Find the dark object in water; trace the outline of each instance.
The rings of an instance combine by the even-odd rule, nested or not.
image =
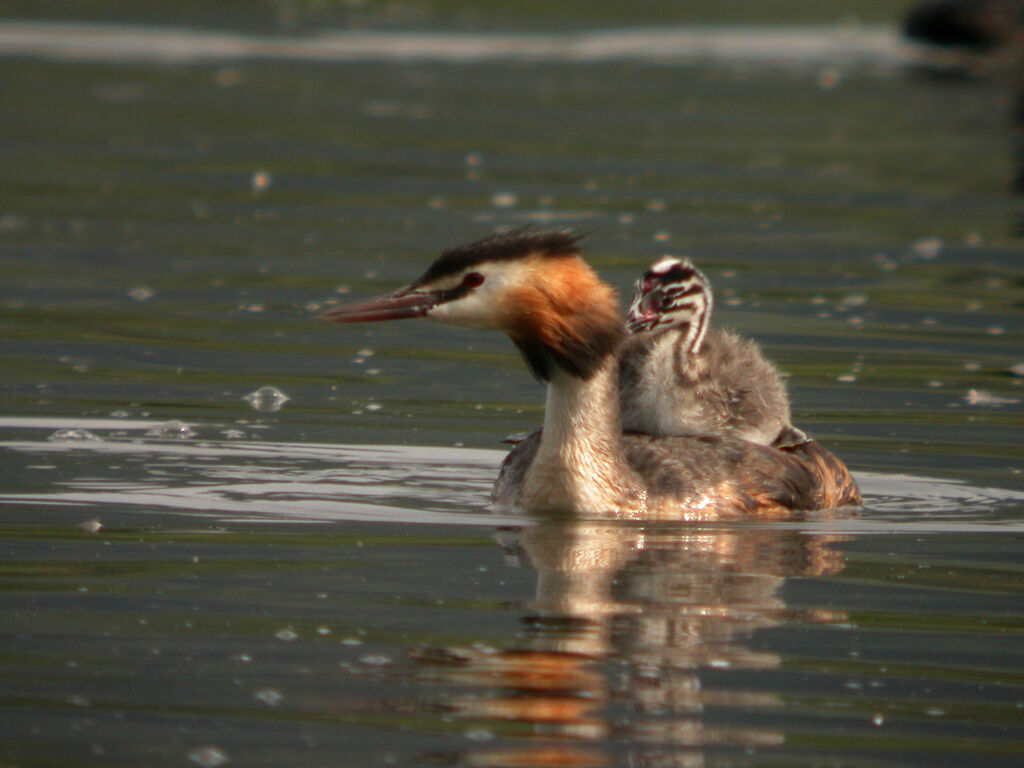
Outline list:
[[[910,10],[904,23],[904,34],[909,39],[926,44],[943,47],[957,47],[979,51],[985,51],[1007,44],[1015,38],[1019,39],[1024,23],[1024,0],[924,0]]]

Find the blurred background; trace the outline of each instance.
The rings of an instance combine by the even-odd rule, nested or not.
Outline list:
[[[624,294],[644,266],[664,252],[691,256],[710,276],[717,293],[716,320],[755,335],[790,376],[798,422],[864,467],[981,474],[1019,484],[1022,372],[1020,199],[1015,196],[1014,69],[1003,45],[980,53],[910,44],[899,33],[906,8],[889,2],[549,3],[525,11],[518,4],[317,2],[6,3],[0,34],[4,83],[0,209],[5,410],[8,414],[156,418],[250,433],[238,420],[258,420],[286,439],[487,446],[540,420],[541,395],[506,340],[414,323],[341,330],[310,320],[325,304],[395,287],[415,277],[442,249],[506,227],[534,224],[587,231],[589,257]],[[254,412],[243,396],[270,385],[292,398],[279,412]]]
[[[179,3],[8,3],[5,7],[2,216],[6,361],[3,385],[13,412],[100,416],[119,411],[188,420],[201,415],[230,422],[249,412],[242,396],[262,385],[275,385],[293,399],[277,418],[301,438],[491,444],[502,433],[537,421],[539,397],[505,341],[406,325],[341,332],[309,322],[309,314],[343,290],[356,295],[406,282],[443,248],[508,225],[570,226],[590,232],[590,257],[625,291],[643,266],[663,251],[690,255],[710,273],[719,295],[718,319],[757,335],[792,377],[797,415],[810,430],[830,430],[857,450],[885,440],[898,452],[914,440],[994,446],[1018,436],[1021,348],[1018,201],[1014,198],[1013,71],[971,61],[923,75],[921,56],[898,37],[903,8],[891,3],[551,3],[526,11],[516,4],[317,2]],[[700,24],[701,48],[663,36],[680,24]],[[581,46],[581,34],[611,33]]]
[[[1020,508],[1024,483],[1024,237],[1020,3],[780,0],[491,3],[350,0],[6,1],[0,7],[0,652],[0,762],[13,765],[556,765],[1018,765],[1022,747]],[[524,224],[585,231],[587,259],[627,297],[639,272],[664,253],[691,256],[715,287],[715,322],[753,336],[789,376],[795,422],[845,459],[863,483],[867,504],[859,518],[775,527],[650,530],[580,525],[528,527],[484,512],[504,437],[540,424],[544,395],[506,338],[423,323],[338,327],[313,319],[327,306],[390,290],[417,277],[444,248]]]

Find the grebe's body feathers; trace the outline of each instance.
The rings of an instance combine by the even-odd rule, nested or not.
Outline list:
[[[790,406],[785,383],[778,369],[765,358],[756,344],[729,331],[710,329],[700,351],[690,355],[670,329],[652,338],[634,334],[627,339],[620,354],[621,403],[623,424],[626,428],[655,435],[700,434],[730,435],[769,446],[790,423]]]
[[[802,511],[826,509],[859,505],[862,501],[855,482],[846,467],[836,457],[813,442],[806,442],[782,451],[731,437],[703,435],[660,437],[629,432],[622,437],[622,452],[635,478],[636,488],[621,487],[622,504],[614,509],[588,511],[593,514],[610,513],[620,517],[696,521],[749,517],[783,519]],[[535,461],[543,430],[538,430],[519,442],[503,461],[491,496],[495,509],[523,509],[520,493],[528,469]]]

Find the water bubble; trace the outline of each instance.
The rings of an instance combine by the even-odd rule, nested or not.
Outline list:
[[[373,412],[381,410],[383,407],[381,404],[372,402],[365,405],[365,410]]]
[[[95,518],[81,522],[79,526],[82,531],[89,533],[98,533],[102,528],[102,524],[98,519]]]
[[[62,429],[52,433],[47,439],[52,442],[69,442],[100,441],[101,439],[90,431],[83,429]]]
[[[852,383],[857,381],[857,377],[852,374],[846,374],[838,377],[837,376],[837,380],[844,383]]]
[[[885,720],[884,716],[880,713],[876,713],[872,718],[872,724],[877,727],[883,726]]]
[[[160,424],[146,431],[146,436],[159,438],[188,439],[195,436],[196,432],[183,422],[172,420]]]
[[[511,192],[499,192],[492,195],[491,204],[498,208],[509,208],[515,206],[518,201],[517,195]]]
[[[650,212],[663,212],[667,209],[667,204],[664,200],[655,198],[647,202],[646,209]]]
[[[849,307],[858,307],[867,303],[869,299],[867,295],[863,294],[850,294],[842,298],[840,303],[842,306]]]
[[[483,155],[479,152],[474,151],[468,153],[465,158],[466,165],[472,167],[477,167],[481,165],[483,161]]]
[[[195,749],[188,753],[189,760],[197,764],[202,768],[216,768],[230,760],[226,752],[217,746],[208,745]]]
[[[156,292],[151,288],[147,286],[135,286],[126,293],[131,298],[138,301],[145,301],[152,298]]]
[[[270,706],[277,706],[283,700],[284,696],[280,691],[273,689],[264,689],[255,693],[254,697],[259,700]]]
[[[914,242],[911,247],[912,252],[917,256],[923,259],[928,260],[936,258],[941,252],[944,246],[944,241],[938,237],[921,238]]]
[[[390,657],[380,654],[370,654],[359,657],[359,661],[364,664],[371,666],[377,666],[381,667],[390,665],[394,662]]]
[[[345,637],[341,642],[342,645],[351,646],[357,646],[362,645],[362,640],[356,637]]]
[[[489,730],[481,728],[466,731],[464,735],[466,738],[476,742],[484,742],[493,740],[495,736],[493,732]]]
[[[263,170],[259,170],[254,172],[251,179],[251,184],[253,191],[258,192],[264,191],[272,185],[273,181],[273,176],[269,171]]]
[[[215,78],[217,85],[221,87],[231,87],[239,85],[242,79],[242,74],[240,70],[232,67],[223,67],[216,73]]]
[[[264,386],[244,396],[244,398],[255,410],[267,412],[275,412],[281,410],[285,403],[289,401],[290,397],[274,386]]]
[[[210,215],[210,206],[203,200],[196,199],[191,202],[193,213],[196,218],[202,220],[208,219]]]
[[[831,68],[826,68],[819,72],[817,78],[817,84],[819,89],[823,91],[831,91],[839,86],[841,79],[841,74],[838,70]]]
[[[240,439],[245,437],[245,433],[241,430],[235,429],[225,429],[227,430],[222,430],[221,434],[223,434],[225,438],[230,439]]]
[[[972,389],[968,390],[964,398],[969,405],[994,406],[1016,404],[1021,402],[1020,399],[996,396],[985,390]]]
[[[299,635],[290,627],[286,627],[275,633],[275,637],[284,642],[291,642],[299,638]]]

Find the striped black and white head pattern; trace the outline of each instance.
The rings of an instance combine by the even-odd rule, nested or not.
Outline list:
[[[648,268],[634,286],[634,293],[627,317],[627,325],[630,333],[635,334],[673,329],[683,334],[687,350],[691,353],[699,352],[708,328],[712,307],[712,293],[709,281],[690,259],[665,256]]]

